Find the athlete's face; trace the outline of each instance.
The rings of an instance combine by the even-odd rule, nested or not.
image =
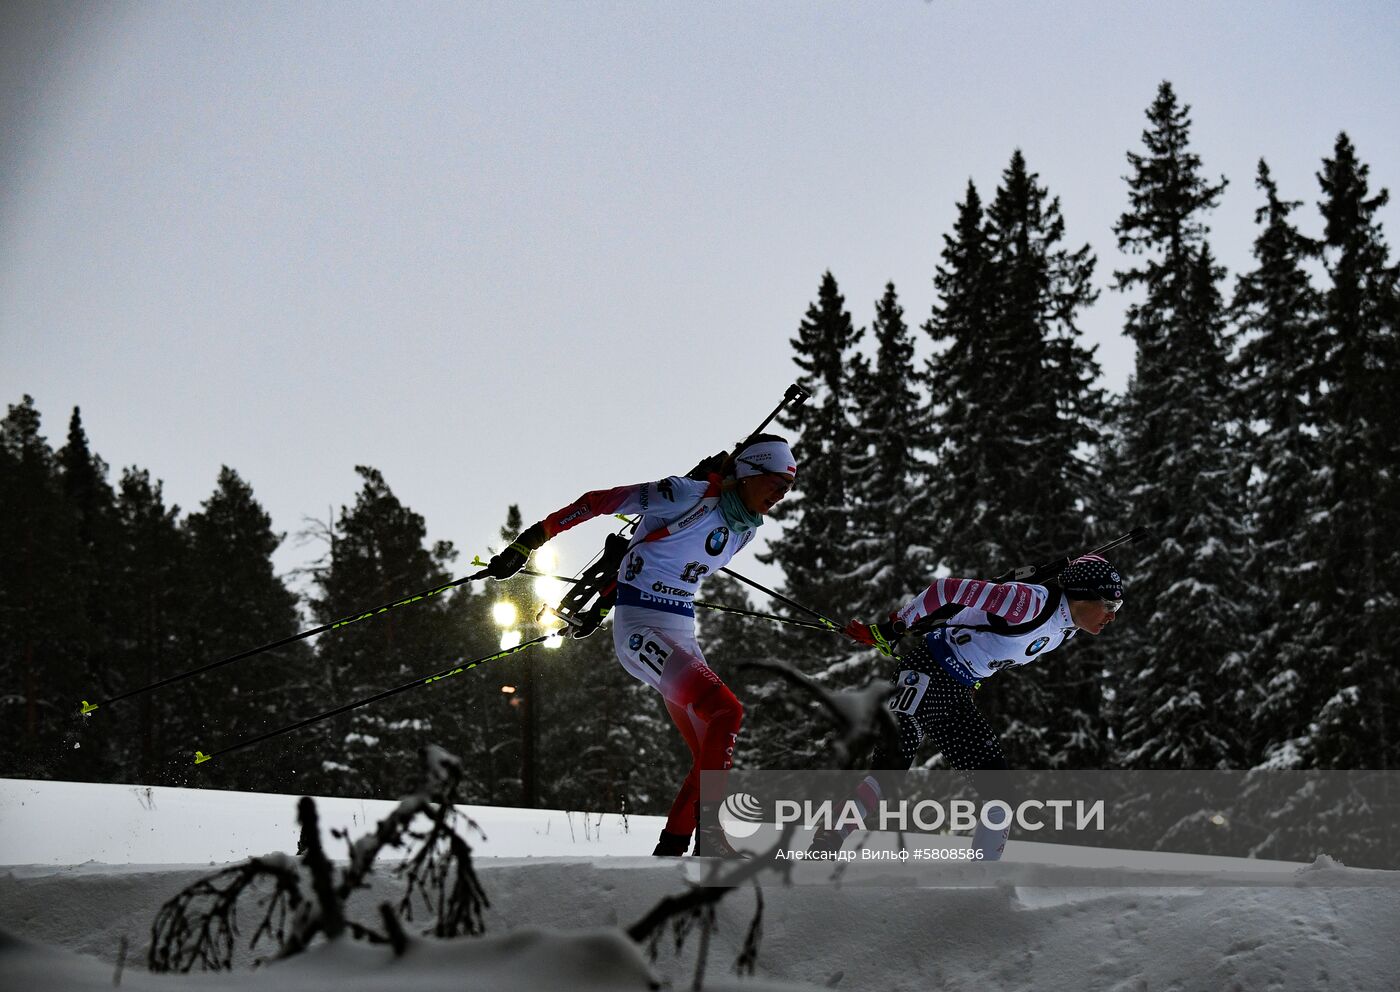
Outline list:
[[[789,492],[793,484],[793,477],[780,473],[763,473],[738,480],[739,495],[745,506],[752,512],[765,515]]]
[[[1101,600],[1070,600],[1071,616],[1076,627],[1092,635],[1100,634],[1107,625],[1113,621],[1116,615],[1116,606]]]

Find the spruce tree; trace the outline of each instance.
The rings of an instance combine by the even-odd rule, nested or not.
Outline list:
[[[399,501],[377,468],[356,466],[363,483],[352,507],[342,507],[328,563],[314,572],[320,593],[311,603],[318,622],[327,622],[447,581],[446,565],[455,555],[449,543],[426,544],[425,520]],[[405,610],[396,610],[343,627],[317,645],[325,698],[351,700],[443,668],[451,657],[436,619],[445,607],[436,597]],[[331,794],[383,796],[395,790],[397,769],[412,759],[423,742],[433,737],[435,709],[424,694],[406,693],[358,709],[327,723],[317,737],[322,750],[321,782]]]
[[[499,783],[511,783],[517,791],[509,802],[525,807],[538,806],[541,798],[540,782],[549,778],[547,749],[540,748],[545,714],[549,708],[547,700],[556,687],[552,679],[543,677],[555,649],[542,646],[493,662],[493,671],[485,675],[507,690],[505,701],[512,712],[509,722],[512,729],[502,740],[498,755],[510,755]],[[552,628],[539,622],[540,611],[539,580],[525,575],[519,575],[491,584],[490,591],[493,603],[510,604],[516,617],[503,627],[501,648],[549,633]],[[518,505],[511,504],[500,534],[502,547],[514,540],[523,528],[523,519]],[[553,560],[549,551],[536,554],[536,563]],[[578,706],[579,717],[587,719],[586,707]]]
[[[52,449],[41,432],[41,416],[31,396],[25,395],[19,404],[10,405],[0,428],[0,591],[0,623],[7,635],[0,639],[0,677],[7,688],[0,696],[0,769],[8,775],[39,776],[54,774],[60,759],[59,744],[82,692],[91,690],[84,683],[81,659],[71,637],[74,609],[70,591],[79,585],[83,557],[73,518],[66,510],[60,475]]]
[[[1091,351],[1080,342],[1078,314],[1096,298],[1091,283],[1094,261],[1088,245],[1072,250],[1064,246],[1064,222],[1058,202],[1029,170],[1019,149],[1013,154],[985,216],[974,188],[970,186],[936,278],[941,300],[927,326],[939,349],[930,369],[931,387],[943,402],[935,422],[941,446],[937,488],[942,495],[939,531],[947,536],[942,561],[956,575],[986,577],[1027,561],[1040,560],[1083,546],[1094,510],[1094,468],[1084,455],[1101,433],[1102,395],[1092,384],[1099,372]],[[1012,763],[1080,766],[1100,764],[1105,734],[1099,707],[1101,687],[1091,652],[1077,650],[990,682],[979,695],[979,704],[995,723],[1005,723],[1004,744]]]
[[[1240,461],[1232,446],[1229,421],[1231,387],[1224,344],[1225,316],[1218,284],[1224,274],[1209,251],[1205,213],[1215,206],[1226,182],[1211,184],[1201,174],[1200,158],[1189,148],[1189,107],[1178,103],[1170,83],[1163,82],[1147,114],[1150,126],[1143,134],[1145,153],[1129,152],[1129,206],[1115,226],[1119,247],[1133,256],[1136,264],[1116,274],[1116,288],[1140,292],[1129,308],[1125,331],[1137,345],[1135,374],[1123,403],[1126,412],[1114,477],[1128,514],[1115,529],[1149,521],[1160,540],[1127,570],[1129,604],[1112,628],[1120,761],[1131,767],[1216,768],[1237,765],[1243,758],[1240,705],[1242,604],[1247,593],[1240,567],[1245,549]]]
[[[1082,345],[1078,317],[1098,296],[1091,284],[1095,260],[1087,244],[1073,251],[1062,246],[1065,225],[1057,196],[1052,198],[1017,149],[1004,173],[987,216],[988,261],[998,288],[992,321],[985,335],[988,353],[984,375],[995,375],[1003,388],[1000,424],[990,424],[978,447],[1009,515],[1021,518],[992,526],[990,552],[1006,561],[1056,553],[1085,540],[1085,516],[1093,511],[1094,469],[1082,452],[1092,448],[1101,436],[1102,392],[1093,386],[1100,373],[1091,350]]]
[[[857,614],[879,620],[905,603],[914,588],[926,580],[930,569],[927,524],[932,515],[928,466],[920,455],[930,447],[929,406],[922,394],[914,363],[915,343],[893,283],[888,283],[879,302],[871,328],[877,348],[873,365],[860,355],[855,364],[852,387],[855,420],[850,500],[859,509],[853,516],[853,567],[847,571],[858,595],[855,605]]]
[[[56,455],[65,509],[75,538],[73,567],[76,584],[73,611],[67,626],[70,647],[86,693],[100,693],[112,683],[107,661],[110,649],[121,631],[122,618],[113,612],[109,570],[117,551],[115,492],[107,477],[109,469],[105,461],[91,450],[79,408],[75,407],[70,418],[67,443]],[[102,777],[114,771],[120,778],[121,770],[111,767],[113,738],[109,720],[84,721],[79,748],[65,748],[56,773],[68,777]]]
[[[859,502],[858,465],[870,463],[866,440],[857,434],[858,381],[867,367],[857,362],[856,348],[865,331],[855,327],[833,275],[827,271],[792,343],[802,376],[799,381],[812,397],[799,411],[786,413],[781,423],[800,432],[793,445],[799,471],[793,491],[770,516],[786,525],[760,560],[779,564],[785,576],[783,590],[789,597],[839,621],[859,614],[869,598],[862,585],[866,535],[857,523],[867,508]],[[804,698],[792,705],[790,690],[777,677],[755,671],[748,676],[753,700],[763,706],[763,715],[754,722],[756,749],[788,768],[825,761],[826,738],[813,738],[812,727],[822,725],[814,702]],[[834,688],[863,684],[883,668],[879,657],[829,633],[789,628],[783,632],[779,658]]]
[[[1091,284],[1095,261],[1088,244],[1072,250],[1063,245],[1065,225],[1059,203],[1028,168],[1018,148],[1004,172],[985,221],[989,268],[997,288],[992,317],[984,336],[986,392],[1001,387],[1001,410],[987,410],[976,448],[983,485],[978,495],[992,508],[976,536],[982,573],[1029,560],[1042,560],[1084,546],[1097,505],[1096,469],[1086,456],[1101,436],[1103,396],[1093,384],[1100,374],[1091,350],[1082,345],[1078,316],[1098,296]],[[1096,652],[1080,644],[1003,680],[992,680],[983,705],[991,717],[1002,716],[1008,723],[1005,746],[1013,762],[1064,767],[1101,765],[1108,737],[1101,713],[1102,684]]]
[[[983,374],[989,367],[984,334],[994,320],[997,286],[990,265],[981,197],[970,180],[952,232],[944,237],[944,246],[934,279],[937,298],[932,315],[923,326],[935,346],[926,368],[927,389],[935,406],[933,418],[935,474],[933,516],[928,525],[936,560],[955,570],[966,569],[980,557],[972,545],[987,513],[985,481],[980,477],[978,444],[990,411],[984,406],[1001,398],[999,386]]]
[[[1254,243],[1255,268],[1238,278],[1232,306],[1240,341],[1238,356],[1239,397],[1247,458],[1253,470],[1248,492],[1253,538],[1246,569],[1249,585],[1259,593],[1251,602],[1248,628],[1256,633],[1246,663],[1254,710],[1246,759],[1248,763],[1293,768],[1304,759],[1300,748],[1328,677],[1316,653],[1304,647],[1307,631],[1327,619],[1320,610],[1311,563],[1330,540],[1328,529],[1314,512],[1315,481],[1324,463],[1318,438],[1324,345],[1319,324],[1320,299],[1306,268],[1319,254],[1319,244],[1299,231],[1291,217],[1301,201],[1283,200],[1267,165],[1261,158],[1255,182],[1266,198],[1255,214],[1260,229]]]
[[[1371,195],[1368,166],[1359,161],[1349,137],[1343,132],[1318,176],[1322,188],[1323,254],[1328,281],[1322,302],[1325,327],[1324,392],[1320,400],[1321,442],[1327,454],[1317,508],[1330,538],[1320,550],[1314,580],[1320,619],[1303,642],[1331,677],[1307,749],[1317,766],[1389,768],[1400,762],[1400,738],[1393,723],[1400,692],[1388,636],[1400,620],[1400,448],[1393,425],[1400,421],[1400,395],[1395,386],[1400,365],[1400,300],[1396,275],[1377,214],[1389,200],[1387,189]]]
[[[464,775],[461,793],[465,802],[507,806],[518,801],[517,782],[508,790],[498,778],[506,749],[512,746],[516,737],[508,735],[503,725],[514,715],[508,711],[508,700],[499,688],[507,682],[504,673],[493,662],[430,686],[420,702],[433,712],[434,739],[444,741],[463,759]],[[500,633],[491,612],[493,597],[489,583],[475,590],[471,584],[458,587],[443,606],[441,620],[444,667],[490,655],[499,649]]]
[[[186,589],[192,661],[214,660],[295,633],[300,626],[296,597],[275,573],[272,557],[285,536],[272,531],[272,520],[254,496],[251,486],[232,468],[222,466],[214,493],[182,523],[189,550],[189,583]],[[291,713],[308,712],[321,697],[308,644],[299,642],[270,653],[254,656],[201,678],[196,691],[213,695],[218,701],[209,728],[233,741],[285,725]],[[259,745],[258,759],[216,762],[202,773],[210,783],[263,791],[294,791],[300,786],[294,774],[320,759],[306,735],[293,734]]]
[[[191,667],[192,650],[187,638],[189,605],[184,593],[189,579],[187,545],[178,524],[179,507],[165,505],[162,481],[152,479],[148,470],[132,466],[123,471],[117,495],[118,552],[110,573],[112,594],[121,629],[113,659],[126,681],[126,688],[148,684]],[[143,782],[154,784],[189,784],[192,752],[205,744],[207,720],[220,703],[207,683],[188,687],[156,690],[132,699],[117,715],[127,725],[135,721],[138,751],[135,765]]]
[[[521,657],[511,655],[431,687],[435,737],[453,741],[454,752],[463,759],[465,775],[462,791],[465,801],[490,805],[518,805],[520,801],[520,751],[519,710],[510,705],[515,696],[501,691],[504,686],[516,686],[518,679],[513,667]],[[502,631],[493,612],[493,605],[505,597],[507,589],[523,593],[527,580],[519,577],[507,583],[479,582],[458,587],[445,605],[441,623],[449,664],[454,660],[465,661],[489,655],[501,648]],[[511,505],[500,533],[502,547],[513,539],[523,525],[518,506]]]
[[[110,552],[111,531],[115,492],[107,479],[108,467],[103,459],[91,451],[79,408],[75,406],[70,419],[67,442],[57,455],[57,466],[61,476],[63,493],[75,518],[80,540],[91,558],[100,559]]]
[[[785,592],[795,600],[832,613],[849,613],[853,598],[850,582],[843,579],[854,566],[850,462],[855,443],[851,417],[853,401],[850,372],[855,347],[864,332],[854,327],[833,274],[823,274],[817,301],[810,305],[794,339],[795,362],[802,371],[799,382],[811,395],[807,403],[795,411],[785,411],[779,422],[801,435],[789,438],[799,466],[794,489],[770,516],[787,526],[761,561],[778,563],[785,576]]]
[[[834,276],[828,271],[822,277],[817,300],[809,306],[793,340],[794,360],[802,372],[799,382],[812,396],[804,406],[781,417],[798,464],[797,481],[792,491],[769,517],[784,526],[780,534],[769,534],[769,550],[759,556],[761,562],[778,564],[784,575],[782,589],[790,598],[833,618],[846,618],[856,613],[862,596],[851,574],[860,566],[856,543],[860,535],[852,521],[861,509],[852,504],[853,459],[859,455],[852,418],[855,401],[852,377],[855,349],[864,332],[854,326]],[[829,683],[841,686],[863,681],[869,674],[869,663],[855,660],[848,644],[830,634],[792,630],[783,643],[785,660]],[[821,745],[812,743],[804,721],[798,719],[763,734],[766,749],[779,754],[820,754]],[[779,612],[791,612],[777,604]]]

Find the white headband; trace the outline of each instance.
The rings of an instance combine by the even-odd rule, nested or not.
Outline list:
[[[736,478],[743,478],[768,473],[777,473],[795,477],[796,471],[796,461],[788,444],[781,441],[765,441],[753,445],[742,452],[736,460]]]

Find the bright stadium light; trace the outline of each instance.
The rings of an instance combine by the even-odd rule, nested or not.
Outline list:
[[[534,590],[539,597],[547,602],[557,602],[568,588],[568,584],[547,576],[540,576],[535,579],[533,586]],[[552,574],[556,572],[558,564],[557,555],[552,548],[544,547],[534,553],[534,566],[538,571]]]
[[[567,590],[568,585],[556,579],[544,576],[535,578],[533,587],[536,594],[543,600],[550,602],[557,602]]]
[[[511,627],[517,622],[518,610],[515,604],[509,601],[503,600],[495,603],[492,607],[493,619],[498,626],[505,628]]]
[[[500,644],[500,651],[508,650],[517,646],[522,642],[522,633],[518,630],[507,630],[502,633]]]
[[[543,643],[547,649],[558,650],[564,642],[564,638],[558,635],[548,637]]]

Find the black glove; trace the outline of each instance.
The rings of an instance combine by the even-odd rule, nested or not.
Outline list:
[[[616,583],[610,581],[610,588],[599,595],[592,606],[575,615],[575,624],[569,628],[569,636],[575,639],[580,639],[588,636],[599,628],[606,619],[615,605],[617,597]],[[608,550],[620,544],[626,545],[619,535],[610,535],[605,546],[604,564],[607,560]],[[615,574],[617,565],[613,565],[610,570]],[[614,538],[619,538],[615,543]]]
[[[542,546],[548,540],[542,523],[536,523],[521,533],[513,543],[490,559],[485,571],[488,576],[498,580],[504,580],[514,575],[523,568],[532,552]]]

